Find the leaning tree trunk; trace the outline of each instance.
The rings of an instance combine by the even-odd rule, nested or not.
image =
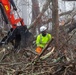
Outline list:
[[[58,11],[58,0],[52,0],[52,18],[53,28],[55,40],[56,45],[55,43],[56,46],[57,48],[59,43],[58,42],[59,34],[58,36],[59,28],[59,24]]]

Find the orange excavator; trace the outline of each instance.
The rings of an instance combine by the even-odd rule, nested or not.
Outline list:
[[[4,20],[6,24],[6,25],[10,23],[10,24],[12,28],[11,27],[9,32],[8,30],[8,34],[1,40],[0,45],[2,46],[4,44],[8,44],[10,41],[14,47],[14,48],[23,47],[21,48],[26,47],[27,47],[29,43],[29,45],[30,45],[32,41],[33,36],[32,33],[29,32],[26,25],[24,23],[22,18],[20,17],[19,16],[16,20],[15,17],[11,9],[13,8],[14,11],[18,11],[17,10],[16,6],[13,0],[0,0],[0,6],[1,12],[3,16]],[[17,26],[18,22],[20,24],[21,25]]]

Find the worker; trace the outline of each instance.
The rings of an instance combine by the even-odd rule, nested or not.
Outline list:
[[[49,41],[52,40],[52,35],[48,33],[47,32],[47,27],[46,26],[42,26],[41,25],[40,30],[41,33],[37,36],[36,41],[37,49],[36,47],[36,51],[39,55],[42,51],[42,50]]]

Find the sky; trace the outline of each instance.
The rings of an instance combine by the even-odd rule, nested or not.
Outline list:
[[[72,10],[75,5],[76,8],[76,1],[65,1],[59,0],[59,8],[63,11],[67,11]]]

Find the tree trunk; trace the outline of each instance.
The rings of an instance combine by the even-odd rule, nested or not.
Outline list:
[[[52,19],[53,29],[55,40],[55,45],[58,49],[58,46],[59,42],[58,44],[59,33],[58,35],[59,29],[59,20],[58,16],[59,18],[58,13],[58,0],[52,0]]]
[[[32,0],[32,22],[35,20],[38,15],[40,11],[39,10],[39,5],[38,0]],[[37,22],[32,29],[33,30],[31,30],[33,34],[37,34],[36,33]],[[39,27],[39,26],[38,25],[38,27]]]

